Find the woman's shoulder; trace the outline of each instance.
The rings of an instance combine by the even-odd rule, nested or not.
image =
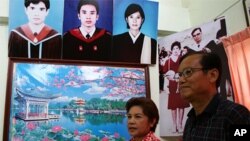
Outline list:
[[[154,133],[155,132],[150,131],[144,138],[143,141],[159,141],[161,140],[157,137],[156,136]]]
[[[156,43],[156,39],[155,39],[150,36],[143,33],[141,33],[141,35],[146,37],[152,40],[151,41],[151,42]]]
[[[130,35],[129,34],[128,32],[125,32],[120,34],[114,35],[114,38],[122,38]]]

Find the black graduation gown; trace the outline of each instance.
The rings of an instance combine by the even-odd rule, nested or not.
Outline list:
[[[35,36],[31,31],[31,30],[27,24],[25,24],[11,31],[9,38],[9,46],[8,44],[9,50],[9,57],[16,57],[33,58],[37,58],[41,59],[43,58],[52,59],[56,59],[61,58],[61,51],[62,39],[60,34],[56,31],[48,26],[44,26],[40,33],[39,34]]]
[[[82,35],[79,28],[77,28],[69,31],[64,34],[63,39],[63,59],[84,60],[85,60],[106,61],[110,59],[111,55],[111,34],[107,31],[104,29],[96,28],[95,32],[91,38],[87,39]]]
[[[134,44],[128,32],[125,32],[125,33],[113,36],[113,60],[121,62],[140,63],[141,55],[143,44],[144,39],[145,35],[142,33],[140,34],[135,43]],[[155,64],[156,62],[156,40],[151,38],[151,64]]]

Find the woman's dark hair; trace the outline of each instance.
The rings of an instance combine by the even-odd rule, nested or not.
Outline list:
[[[173,50],[174,46],[178,46],[179,49],[181,49],[181,43],[177,41],[176,41],[172,43],[171,48],[171,52]]]
[[[80,13],[80,10],[83,5],[91,5],[95,6],[97,13],[98,15],[99,13],[99,5],[97,1],[95,0],[80,0],[78,4],[77,11],[78,9],[78,13]]]
[[[197,54],[197,55],[201,55],[202,56],[200,60],[200,63],[202,67],[204,72],[208,71],[206,70],[214,69],[214,68],[218,70],[219,71],[219,75],[217,80],[216,81],[216,87],[218,88],[220,85],[221,76],[222,72],[222,66],[220,57],[215,53],[210,52],[210,53],[202,51],[198,51],[200,52],[189,52],[183,56],[180,60],[180,63],[186,58],[189,56]]]
[[[127,7],[124,15],[125,19],[125,21],[127,17],[134,13],[139,12],[143,20],[142,25],[141,23],[141,27],[145,20],[145,15],[143,10],[141,6],[137,4],[133,3],[134,4],[131,4]],[[127,28],[129,29],[130,28],[127,22]]]
[[[155,125],[149,130],[155,132],[155,130],[157,126],[159,119],[159,114],[158,109],[154,102],[149,98],[143,97],[135,97],[130,99],[129,99],[126,104],[126,109],[127,113],[128,113],[130,109],[134,106],[138,106],[142,108],[144,114],[148,117],[149,121],[153,122],[154,118],[156,120],[155,123]]]
[[[38,2],[43,2],[45,5],[47,11],[50,7],[50,0],[25,0],[24,3],[25,7],[27,8],[31,3],[36,4],[40,3]]]

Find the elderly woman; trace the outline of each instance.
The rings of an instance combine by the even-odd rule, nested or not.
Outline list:
[[[127,122],[128,130],[132,138],[130,141],[160,141],[154,134],[156,128],[159,120],[159,113],[157,107],[153,101],[151,99],[143,97],[138,97],[140,98],[132,98],[126,102],[126,108],[128,121]]]

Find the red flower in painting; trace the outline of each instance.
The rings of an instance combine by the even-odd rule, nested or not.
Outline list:
[[[16,122],[16,118],[12,118],[12,122],[15,126]]]
[[[90,135],[89,134],[85,134],[85,135],[80,136],[80,140],[82,141],[86,141],[90,140]]]
[[[26,126],[30,131],[31,129],[31,131],[35,129],[36,127],[35,123],[31,122],[29,122]]]
[[[25,131],[23,129],[21,133],[23,136],[25,133]]]
[[[103,136],[102,141],[109,141],[109,138],[108,137],[104,137]]]
[[[114,133],[114,138],[119,138],[120,137],[119,133],[115,132],[117,133]]]
[[[79,131],[77,130],[76,131],[75,129],[74,134],[76,137],[79,133]]]
[[[48,137],[44,137],[46,138],[42,139],[42,141],[51,141]]]
[[[52,128],[52,132],[56,133],[61,131],[62,130],[61,126],[55,126]]]
[[[23,139],[19,138],[21,137],[15,136],[13,138],[12,136],[12,141],[23,141]]]

